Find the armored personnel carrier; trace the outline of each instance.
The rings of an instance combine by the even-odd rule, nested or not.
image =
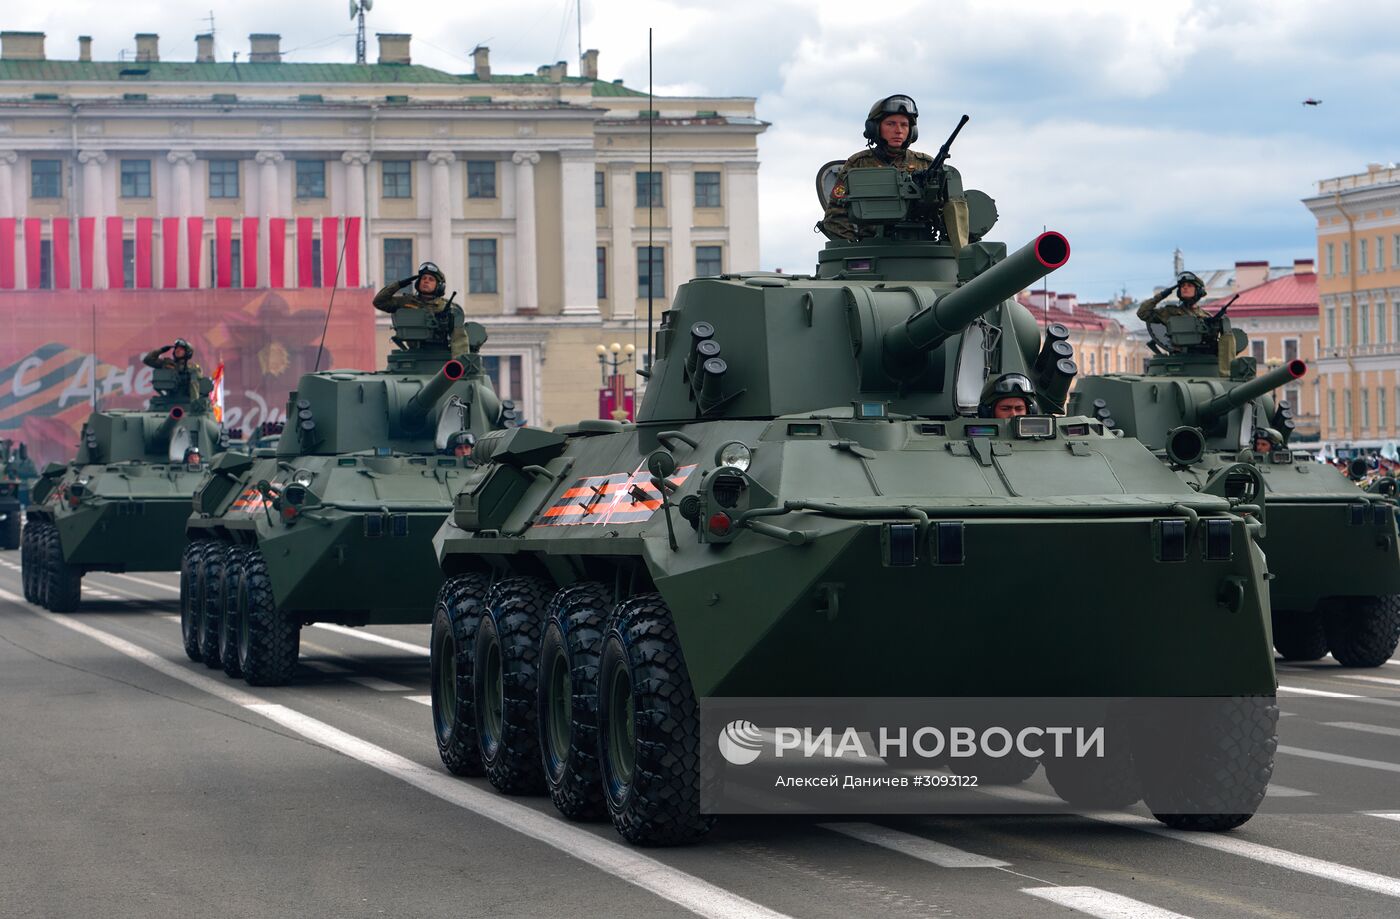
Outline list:
[[[23,509],[28,500],[28,492],[34,476],[34,465],[24,444],[15,445],[10,439],[2,439],[0,443],[0,549],[20,549]]]
[[[298,657],[301,626],[319,621],[347,625],[426,622],[440,576],[429,543],[451,507],[451,496],[469,472],[474,438],[514,422],[514,406],[497,398],[477,352],[488,336],[480,323],[464,323],[471,352],[454,359],[448,347],[452,329],[464,327],[460,307],[437,314],[406,308],[393,314],[395,349],[382,372],[332,371],[303,375],[287,403],[287,420],[274,448],[223,455],[195,495],[185,528],[189,541],[181,566],[181,624],[186,655],[257,685],[279,685],[291,680]]]
[[[1260,375],[1252,357],[1235,357],[1226,375],[1217,356],[1217,336],[1233,342],[1235,355],[1247,349],[1247,333],[1232,327],[1228,315],[1219,314],[1208,321],[1186,314],[1148,325],[1153,352],[1144,374],[1114,374],[1080,379],[1071,400],[1071,410],[1094,416],[1150,447],[1192,487],[1204,493],[1230,494],[1245,483],[1238,466],[1248,464],[1265,484],[1267,527],[1263,543],[1273,577],[1270,586],[1274,646],[1285,660],[1315,660],[1329,652],[1345,666],[1376,667],[1389,660],[1400,640],[1400,544],[1393,496],[1366,492],[1333,466],[1314,462],[1308,454],[1291,450],[1288,441],[1295,426],[1287,402],[1273,399],[1273,391],[1303,376],[1307,367],[1297,359]]]
[[[702,763],[714,764],[715,735],[699,729],[705,708],[730,699],[1196,696],[1247,699],[1138,754],[1181,778],[1175,785],[1139,775],[1121,750],[1112,768],[1122,781],[1116,805],[1142,797],[1169,825],[1224,830],[1250,818],[1271,775],[1277,709],[1264,606],[1264,565],[1252,529],[1226,496],[1192,491],[1134,440],[1116,436],[1095,418],[1058,416],[1075,369],[1071,349],[1041,342],[1034,318],[1010,297],[1068,260],[1067,239],[1049,231],[1014,253],[984,237],[997,217],[991,197],[963,189],[958,171],[939,162],[925,177],[884,168],[850,170],[844,196],[864,239],[826,245],[814,276],[738,273],[683,284],[654,338],[656,360],[635,425],[596,420],[549,430],[527,427],[485,435],[434,545],[447,579],[437,599],[431,648],[433,718],[441,759],[454,774],[482,774],[505,793],[544,791],[572,818],[607,815],[626,840],[651,846],[695,841],[711,828],[714,808],[702,804]],[[1048,777],[1069,801],[1096,800],[1108,767],[1056,761]],[[1031,415],[987,418],[988,385],[1019,376],[1036,383]],[[1098,561],[1089,581],[1066,579],[1067,548]],[[1034,758],[1003,766],[1001,779],[1023,778],[1038,767]],[[824,206],[830,194],[832,164],[818,180]]]
[[[213,382],[189,369],[154,369],[152,383],[156,392],[144,411],[118,410],[93,412],[83,426],[77,455],[70,463],[47,465],[33,488],[20,547],[25,598],[60,613],[75,610],[80,602],[82,576],[88,572],[166,571],[179,569],[184,546],[183,523],[189,512],[189,504],[209,461],[221,447],[221,434],[207,401]]]

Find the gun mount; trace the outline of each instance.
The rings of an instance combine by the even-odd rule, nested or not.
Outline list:
[[[1211,427],[1223,416],[1265,394],[1305,375],[1308,367],[1304,361],[1295,359],[1265,374],[1234,387],[1208,400],[1198,402],[1196,412],[1199,423],[1204,427]]]
[[[400,413],[401,426],[406,430],[414,430],[420,428],[434,408],[445,398],[453,383],[462,378],[465,372],[465,368],[461,361],[449,360],[438,373],[428,380],[417,394],[411,397]]]

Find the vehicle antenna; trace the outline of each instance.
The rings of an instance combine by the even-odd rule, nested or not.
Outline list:
[[[341,246],[336,271],[330,296],[323,331],[318,348],[316,360],[313,372],[319,371],[319,365],[324,349],[324,343],[328,330],[329,322],[336,292],[338,288],[338,281],[342,268],[349,234],[347,225],[347,231],[342,235]]]
[[[91,398],[92,408],[95,413],[98,409],[97,380],[97,374],[100,363],[98,356],[96,331],[97,325],[95,301],[90,305],[91,313],[91,337],[93,361],[92,394]]]
[[[652,38],[652,29],[648,28],[648,35],[648,235],[647,259],[648,277],[647,314],[647,328],[644,357],[645,377],[650,374],[653,356],[653,308],[655,273],[655,252],[653,238],[654,221],[653,216],[653,208],[656,189],[653,159],[653,129],[656,113],[654,108]]]

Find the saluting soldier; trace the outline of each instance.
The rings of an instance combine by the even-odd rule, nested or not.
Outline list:
[[[1207,292],[1204,284],[1198,276],[1188,270],[1178,275],[1175,283],[1140,303],[1137,310],[1137,317],[1145,322],[1165,323],[1167,319],[1187,315],[1203,320],[1210,320],[1214,317],[1198,305]],[[1219,335],[1219,330],[1211,322],[1205,327],[1216,333],[1216,346],[1219,368],[1222,375],[1228,376],[1235,353],[1235,342],[1232,336]],[[1177,302],[1160,305],[1174,291],[1177,295]]]
[[[175,343],[153,349],[143,356],[142,360],[145,365],[155,369],[164,369],[176,371],[187,375],[190,397],[197,402],[201,397],[199,383],[203,371],[192,359],[194,351],[189,342],[183,339],[177,339]]]
[[[415,275],[386,285],[373,298],[373,306],[377,309],[391,314],[402,308],[420,309],[435,314],[448,309],[448,302],[442,295],[446,285],[446,276],[434,262],[424,262]],[[450,341],[451,352],[454,357],[462,357],[470,354],[470,345],[462,327],[458,325],[452,329]],[[399,293],[402,289],[411,287],[411,292]]]
[[[849,169],[879,167],[897,168],[913,173],[923,173],[933,164],[933,157],[909,148],[918,136],[917,122],[918,112],[914,100],[906,95],[892,95],[876,102],[869,111],[863,132],[868,148],[850,156],[838,172],[820,228],[830,239],[858,240],[858,231],[849,218],[846,196]]]

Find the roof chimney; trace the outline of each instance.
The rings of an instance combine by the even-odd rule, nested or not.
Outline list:
[[[1315,273],[1314,263],[1314,259],[1294,259],[1294,275],[1310,275]]]
[[[551,82],[559,83],[563,81],[567,75],[567,61],[557,61],[549,70],[549,78]]]
[[[92,59],[91,54],[92,38],[89,36],[79,36],[79,61],[90,62]]]
[[[211,63],[215,61],[214,52],[214,35],[211,33],[196,35],[196,62],[201,63]]]
[[[249,62],[254,63],[281,63],[280,44],[280,35],[269,33],[255,33],[249,35],[250,43],[250,53]]]
[[[158,35],[153,33],[139,33],[135,35],[136,47],[136,62],[159,62],[158,43]]]
[[[399,33],[376,33],[379,43],[379,49],[378,64],[407,65],[411,63],[410,52],[411,34]]]
[[[41,61],[45,60],[44,44],[45,32],[2,31],[0,35],[0,60],[22,60]]]
[[[598,60],[599,52],[596,48],[585,51],[580,63],[581,71],[581,77],[588,80],[598,80]]]
[[[491,80],[491,71],[489,57],[490,50],[488,46],[478,45],[473,49],[472,53],[474,74],[479,81],[487,81]]]
[[[1077,306],[1077,295],[1073,293],[1059,293],[1055,295],[1055,306],[1060,309],[1068,313],[1074,313]]]
[[[1268,280],[1269,266],[1267,261],[1236,261],[1235,266],[1235,280],[1234,291],[1238,293],[1259,286]]]

